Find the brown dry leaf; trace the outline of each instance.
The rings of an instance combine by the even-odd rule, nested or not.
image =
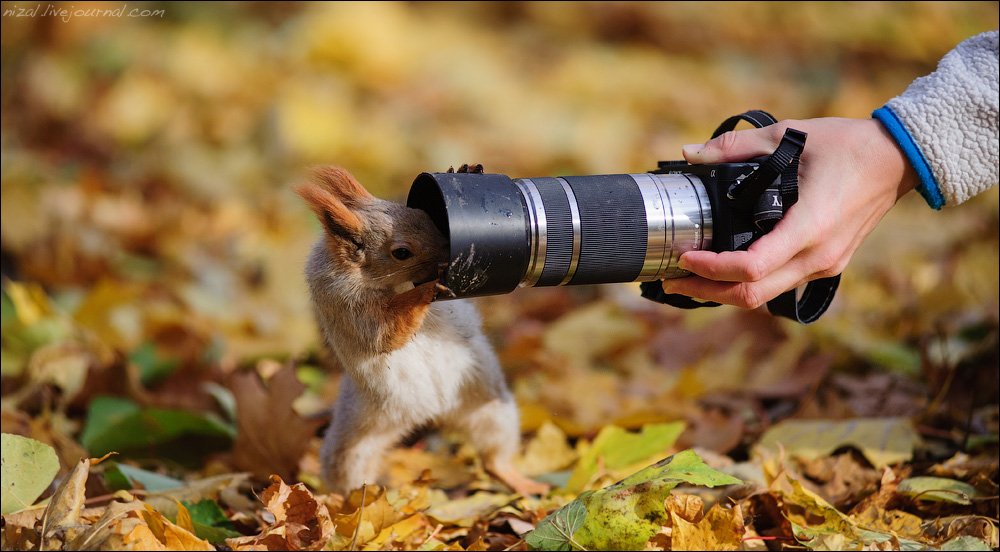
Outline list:
[[[80,519],[80,514],[84,507],[86,484],[89,474],[91,463],[90,459],[84,458],[77,463],[73,470],[63,481],[52,496],[43,516],[41,534],[43,539],[42,549],[52,545],[46,542],[51,538],[62,542],[68,542],[74,538]],[[65,531],[65,535],[56,536],[59,531]]]
[[[272,483],[261,495],[261,500],[265,503],[265,507],[274,517],[274,522],[259,535],[226,539],[227,545],[236,550],[321,550],[333,534],[334,526],[327,507],[318,501],[301,482],[289,487],[279,476],[271,476]]]
[[[997,476],[1000,463],[996,457],[983,456],[971,457],[963,453],[959,452],[945,462],[932,466],[928,472],[928,475],[962,480],[993,495],[997,494]]]
[[[803,473],[809,477],[821,483],[819,494],[836,507],[848,507],[852,506],[873,492],[879,479],[878,472],[858,462],[851,453],[846,453],[831,457],[822,457],[802,462]]]
[[[237,404],[237,425],[238,433],[233,447],[234,463],[240,468],[262,478],[276,473],[284,479],[293,479],[297,476],[299,462],[321,422],[301,418],[291,405],[305,391],[305,386],[297,379],[293,365],[289,363],[272,375],[265,386],[255,372],[236,373],[231,379],[230,386]]]
[[[922,520],[917,516],[901,510],[888,510],[872,505],[861,511],[850,516],[857,525],[871,530],[890,533],[898,537],[913,540],[920,540],[925,536],[921,526]]]
[[[739,504],[728,510],[716,504],[696,524],[684,519],[678,512],[671,511],[672,530],[671,535],[671,550],[739,550],[745,533],[744,521]]]
[[[741,416],[737,414],[728,414],[717,408],[709,408],[687,418],[689,425],[685,431],[678,439],[677,449],[697,447],[724,454],[734,449],[741,443],[745,430],[745,425]]]
[[[106,508],[101,516],[84,531],[65,547],[70,550],[85,550],[108,549],[111,547],[105,542],[114,534],[122,530],[121,522],[132,513],[144,509],[144,505],[140,502],[132,500],[128,502],[111,501]],[[133,526],[142,522],[132,515],[133,522],[128,522]]]
[[[994,521],[985,516],[961,515],[959,516],[948,516],[924,522],[922,526],[923,534],[939,543],[948,541],[957,537],[966,536],[974,537],[986,542],[990,548],[995,549],[1000,545],[1000,531]]]

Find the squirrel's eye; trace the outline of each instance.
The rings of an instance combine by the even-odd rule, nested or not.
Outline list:
[[[409,249],[403,247],[392,250],[391,254],[395,259],[400,260],[405,260],[410,258],[414,255]]]

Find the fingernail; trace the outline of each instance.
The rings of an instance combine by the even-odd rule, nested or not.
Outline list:
[[[672,293],[674,289],[676,289],[675,283],[672,279],[662,280],[662,288],[665,293]]]
[[[690,270],[690,266],[686,259],[685,259],[683,255],[678,262],[678,268],[679,268],[683,270]]]
[[[703,148],[704,144],[688,144],[682,146],[682,151],[686,157],[692,156],[696,156],[700,153]]]

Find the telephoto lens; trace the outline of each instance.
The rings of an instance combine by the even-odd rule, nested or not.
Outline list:
[[[705,184],[694,174],[622,174],[511,179],[503,174],[447,173],[421,173],[415,180],[408,195],[407,206],[425,210],[450,243],[450,259],[443,280],[457,298],[509,293],[518,287],[594,284],[660,280],[688,275],[677,266],[680,255],[689,250],[711,249],[713,221],[711,204]]]

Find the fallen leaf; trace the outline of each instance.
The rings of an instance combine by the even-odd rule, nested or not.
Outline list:
[[[682,494],[672,494],[665,499],[665,510],[671,514],[677,516],[690,523],[697,523],[704,517],[704,503],[702,499],[696,495]]]
[[[104,478],[115,483],[108,486],[116,490],[122,489],[129,490],[139,488],[153,492],[182,487],[184,483],[176,479],[125,464],[113,463],[104,470]]]
[[[537,431],[535,435],[526,445],[524,453],[516,459],[515,464],[524,475],[531,476],[540,475],[560,470],[572,464],[578,458],[575,450],[568,445],[566,434],[550,421],[546,421]]]
[[[1000,543],[1000,530],[992,519],[983,516],[961,515],[959,516],[948,516],[927,521],[923,523],[922,528],[926,536],[937,541],[951,541],[964,536],[971,537],[984,542],[992,549],[996,549]]]
[[[856,460],[851,452],[832,456],[826,456],[802,462],[803,474],[820,483],[819,492],[828,501],[836,507],[848,509],[870,494],[880,478],[879,473],[866,465]]]
[[[578,549],[583,551],[585,548],[573,540],[573,536],[582,525],[587,516],[587,507],[578,499],[570,503],[549,515],[542,523],[524,537],[527,544],[536,550],[545,550],[562,551]]]
[[[306,388],[297,378],[292,364],[287,364],[271,376],[265,387],[255,372],[236,373],[229,382],[237,405],[237,434],[233,447],[234,463],[241,469],[246,470],[261,478],[276,474],[285,479],[294,479],[297,475],[299,462],[321,422],[302,419],[291,406]]]
[[[672,528],[671,535],[671,550],[740,550],[745,532],[743,516],[739,505],[729,509],[715,505],[697,522],[690,521],[675,511],[670,512]]]
[[[226,544],[234,550],[321,550],[333,534],[335,528],[327,507],[316,499],[301,482],[289,487],[279,476],[271,476],[272,483],[260,496],[266,508],[273,516],[274,522],[259,535],[226,539]]]
[[[685,427],[683,422],[674,422],[666,424],[651,424],[644,426],[639,433],[633,433],[616,426],[605,426],[591,444],[582,454],[567,483],[566,490],[571,492],[582,490],[597,473],[599,462],[603,463],[604,468],[609,471],[628,469],[655,456],[663,454],[674,444]]]
[[[562,534],[568,526],[565,522],[570,519],[576,521],[580,509],[572,504],[581,503],[586,509],[585,519],[571,536],[574,540],[573,546],[589,549],[601,549],[624,550],[641,549],[666,521],[667,514],[664,504],[672,489],[682,483],[710,487],[742,483],[737,479],[709,468],[695,452],[688,450],[669,457],[634,474],[615,484],[596,491],[582,493],[577,499],[557,512],[573,512],[572,519],[565,513],[559,514],[560,524],[557,528],[550,528],[552,521],[548,518],[542,520],[531,534],[541,530],[543,535]]]
[[[226,443],[232,436],[232,428],[220,419],[211,415],[173,409],[143,408],[130,400],[117,397],[101,396],[92,400],[89,407],[86,422],[80,441],[91,454],[98,456],[113,452],[123,453],[168,444],[174,440],[188,436],[200,436],[217,439],[220,444]],[[169,455],[172,450],[162,450],[163,455]]]
[[[85,489],[92,461],[86,458],[79,461],[74,468],[53,494],[47,506],[43,516],[41,534],[43,541],[51,538],[59,532],[65,530],[66,534],[62,541],[67,542],[73,539],[85,501]]]
[[[144,498],[146,502],[162,513],[170,517],[177,516],[177,502],[195,502],[207,499],[215,500],[228,495],[238,495],[238,493],[230,492],[246,482],[251,475],[244,473],[230,473],[185,482],[183,486],[147,493]],[[240,497],[241,503],[248,500]]]
[[[2,494],[0,494],[1,514],[8,514],[31,506],[41,493],[49,486],[59,469],[59,461],[53,448],[36,440],[4,432],[0,437],[2,444],[0,451],[2,458]]]
[[[442,523],[464,527],[471,527],[476,520],[487,516],[492,512],[509,503],[513,500],[513,495],[499,494],[484,492],[479,492],[465,498],[445,502],[431,507],[425,513],[430,517]]]
[[[770,428],[761,438],[757,446],[776,454],[780,449],[790,456],[810,460],[828,455],[838,448],[849,445],[857,447],[871,464],[879,469],[885,466],[908,460],[912,457],[914,448],[921,442],[910,421],[904,418],[871,418],[840,421],[818,420],[785,420]]]
[[[917,501],[948,502],[964,505],[972,504],[971,499],[979,495],[976,489],[970,485],[953,479],[925,476],[905,479],[898,484],[897,492]]]

